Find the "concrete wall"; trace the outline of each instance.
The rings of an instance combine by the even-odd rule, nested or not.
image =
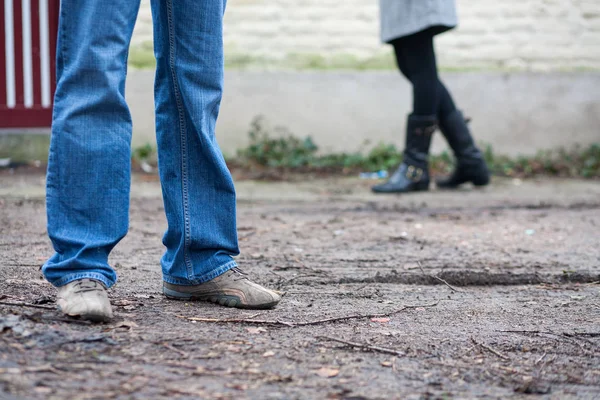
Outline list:
[[[282,125],[299,136],[311,135],[323,150],[352,151],[359,149],[365,141],[402,144],[405,117],[410,105],[410,86],[395,72],[277,72],[289,57],[317,56],[326,59],[349,56],[346,60],[362,60],[389,55],[390,48],[379,43],[378,0],[228,0],[225,27],[226,57],[257,58],[265,60],[271,72],[229,70],[226,74],[226,88],[218,130],[219,141],[228,155],[247,145],[248,126],[255,115],[264,115],[271,125]],[[472,126],[478,140],[492,144],[497,152],[510,154],[533,153],[538,150],[600,141],[600,72],[581,72],[582,69],[600,69],[600,0],[457,0],[461,22],[459,29],[443,35],[437,41],[439,65],[461,69],[483,69],[491,72],[448,73],[443,76],[461,108],[473,118]],[[134,146],[154,142],[154,128],[152,92],[153,71],[131,69],[128,76],[127,93],[134,120]],[[143,0],[133,39],[134,47],[153,40],[149,1]],[[438,137],[434,142],[435,152],[443,148],[443,142]],[[522,71],[504,74],[496,69]],[[571,69],[572,73],[558,72]]]
[[[366,139],[375,145],[379,142],[403,144],[405,116],[411,107],[410,85],[395,72],[270,72],[226,71],[226,86],[217,133],[223,151],[230,156],[248,143],[247,133],[252,119],[261,114],[271,126],[283,126],[299,137],[311,135],[323,151],[354,151],[361,148]],[[513,155],[534,154],[537,150],[600,142],[600,73],[513,73],[473,72],[443,74],[443,78],[453,93],[458,106],[473,118],[472,127],[478,141],[492,144],[496,152]],[[134,121],[134,146],[154,142],[154,128],[152,91],[153,71],[131,71],[128,77],[127,95]],[[434,141],[434,152],[446,147],[439,135]]]
[[[508,68],[522,70],[555,70],[585,68],[600,68],[600,0],[457,0],[461,23],[458,30],[439,37],[437,44],[440,66],[458,68]],[[275,68],[281,60],[291,56],[317,56],[327,58],[348,55],[361,59],[374,58],[389,53],[389,47],[379,44],[378,0],[228,0],[225,22],[225,44],[227,57],[256,57],[270,60]],[[152,33],[149,1],[143,1],[133,40],[134,46],[152,40]]]

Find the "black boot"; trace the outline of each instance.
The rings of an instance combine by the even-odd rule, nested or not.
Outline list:
[[[428,168],[428,154],[432,135],[437,128],[435,116],[417,116],[410,114],[407,122],[406,145],[403,158],[403,162],[387,182],[376,186],[372,187],[372,191],[376,193],[403,193],[407,192],[428,190],[430,182]]]
[[[471,181],[476,186],[484,186],[488,184],[490,179],[490,174],[482,154],[475,144],[463,115],[459,110],[456,110],[439,123],[441,131],[454,153],[457,160],[457,165],[455,170],[450,177],[441,180],[437,180],[436,183],[439,188],[456,188],[460,185]]]

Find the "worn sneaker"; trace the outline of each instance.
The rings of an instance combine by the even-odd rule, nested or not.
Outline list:
[[[96,322],[108,321],[113,316],[111,306],[104,285],[98,281],[90,279],[81,279],[69,283],[59,288],[57,299],[57,304],[60,311],[69,316],[78,316],[84,319]]]
[[[250,309],[266,309],[274,307],[280,300],[281,296],[275,292],[265,288],[249,280],[247,276],[243,271],[236,267],[209,281],[198,285],[191,286],[175,285],[163,281],[163,292],[167,298],[183,300],[193,300],[208,301],[219,304],[223,306]]]

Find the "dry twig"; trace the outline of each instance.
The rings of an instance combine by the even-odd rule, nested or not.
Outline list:
[[[427,274],[424,270],[422,266],[420,261],[417,261],[417,263],[420,269],[423,274],[437,280],[441,282],[451,289],[452,291],[457,292],[464,292],[462,291],[457,289],[451,285],[445,280],[441,278],[436,275]]]
[[[193,317],[189,317],[180,315],[176,315],[176,317],[192,321],[211,323],[243,323],[263,325],[277,325],[289,326],[291,327],[296,325],[285,321],[277,320],[259,320],[244,318],[231,318],[223,319],[211,318]]]
[[[92,321],[76,319],[74,318],[70,318],[50,317],[51,318],[45,317],[40,318],[47,321],[49,321],[62,322],[71,324],[80,325],[92,325],[93,323]]]
[[[575,332],[571,333],[565,332],[561,334],[567,337],[600,337],[600,332]]]
[[[472,337],[471,336],[471,340],[475,345],[479,346],[484,349],[487,350],[500,358],[506,360],[510,360],[510,358],[489,346],[482,343],[478,342]]]
[[[56,310],[56,307],[47,306],[21,302],[12,302],[0,301],[0,304],[3,305],[13,306],[22,307],[27,307],[43,309],[52,310]]]
[[[539,364],[546,356],[548,354],[545,352],[541,357],[534,362],[534,366],[535,365]]]
[[[31,373],[48,372],[56,374],[60,374],[61,372],[50,364],[36,366],[32,366],[21,368],[0,368],[0,374],[5,374],[10,373],[12,374]]]
[[[258,232],[255,230],[253,230],[243,235],[239,235],[238,238],[238,240],[242,241],[256,234]]]
[[[307,326],[312,325],[317,325],[332,322],[336,322],[345,320],[371,318],[376,318],[387,317],[409,309],[434,307],[438,305],[439,301],[432,304],[422,305],[408,305],[396,310],[387,313],[371,314],[361,314],[329,318],[304,322],[291,322],[280,320],[260,320],[245,318],[237,318],[217,319],[213,318],[191,317],[176,315],[176,317],[193,321],[212,323],[243,323],[265,325],[277,325],[291,327]]]
[[[341,317],[337,317],[318,320],[306,322],[301,322],[294,325],[298,325],[297,326],[316,325],[324,323],[340,321],[345,320],[355,319],[370,318],[376,318],[387,317],[399,313],[408,309],[422,308],[433,307],[439,305],[439,301],[435,302],[435,303],[427,305],[413,305],[403,306],[402,308],[386,313],[373,314],[361,315],[353,315]]]
[[[600,332],[569,332],[557,333],[549,331],[529,330],[500,330],[497,332],[508,333],[533,334],[545,334],[557,336],[574,337],[600,337]]]
[[[344,344],[350,346],[363,349],[364,350],[368,350],[382,353],[391,354],[397,356],[404,356],[405,353],[397,350],[361,343],[352,342],[327,336],[316,336],[317,339],[322,339],[336,342]]]
[[[585,351],[588,351],[576,339],[583,341],[593,346],[597,346],[597,344],[593,341],[586,338],[591,338],[600,337],[600,332],[570,332],[556,333],[548,331],[526,330],[501,330],[497,332],[508,333],[512,333],[530,335],[547,335],[563,339],[568,342],[576,344],[580,347]]]
[[[189,358],[189,354],[179,349],[178,349],[171,345],[165,342],[164,343],[156,342],[154,343],[161,345],[169,350],[173,351],[181,355],[183,359],[184,358]]]

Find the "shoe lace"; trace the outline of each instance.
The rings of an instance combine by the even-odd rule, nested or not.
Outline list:
[[[97,282],[93,280],[79,280],[81,281],[77,281],[74,285],[74,292],[76,293],[89,292],[94,291],[101,290],[100,284]]]
[[[233,274],[233,279],[236,281],[247,279],[249,279],[248,276],[248,274],[238,267],[235,267],[230,270]]]

